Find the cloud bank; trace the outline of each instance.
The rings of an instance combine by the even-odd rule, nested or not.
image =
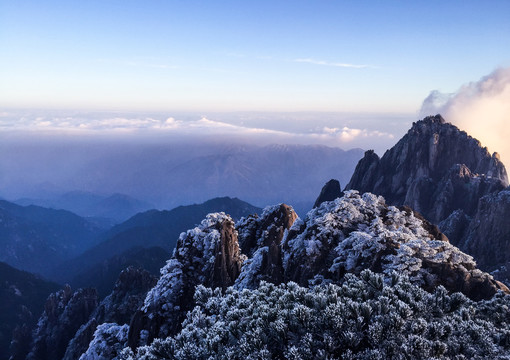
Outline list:
[[[432,91],[424,101],[420,113],[421,117],[439,113],[447,120],[477,139],[492,152],[498,152],[508,169],[510,162],[510,68],[501,68],[482,78],[478,81],[472,82],[462,86],[457,92],[450,94],[445,94],[438,91]]]
[[[159,139],[163,140],[196,141],[197,137],[213,140],[244,141],[261,144],[277,143],[318,144],[348,148],[360,147],[365,149],[372,148],[382,151],[393,144],[395,137],[391,130],[385,131],[375,130],[362,124],[354,125],[348,122],[325,119],[325,115],[317,114],[315,122],[291,117],[282,121],[275,116],[270,122],[271,116],[262,115],[257,122],[255,114],[252,119],[233,119],[226,116],[225,121],[217,120],[222,118],[222,114],[216,114],[210,118],[206,116],[169,116],[165,114],[149,116],[118,114],[81,114],[61,115],[49,114],[43,115],[39,112],[21,115],[16,113],[2,112],[0,116],[0,134],[12,132],[27,134],[49,134],[61,136],[78,135],[97,137],[123,138],[130,140],[142,141]],[[310,126],[302,126],[305,122]]]

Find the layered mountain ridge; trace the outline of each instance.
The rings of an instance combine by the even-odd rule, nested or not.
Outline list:
[[[37,206],[21,206],[0,199],[0,261],[4,261],[10,265],[20,269],[42,274],[48,276],[51,265],[67,260],[98,243],[98,235],[104,230],[83,218],[68,211],[48,209]]]

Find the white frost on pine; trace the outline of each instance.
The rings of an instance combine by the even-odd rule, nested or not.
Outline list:
[[[472,258],[447,242],[431,239],[421,220],[393,206],[387,206],[383,197],[368,193],[361,195],[355,190],[345,192],[345,196],[329,202],[325,202],[319,207],[310,211],[304,220],[296,222],[290,231],[301,232],[290,240],[285,239],[286,250],[283,260],[284,269],[288,267],[290,259],[302,259],[302,263],[313,263],[318,256],[322,254],[321,250],[324,246],[333,247],[336,256],[329,271],[333,273],[340,269],[357,273],[370,266],[376,258],[382,254],[381,263],[383,273],[390,274],[394,271],[407,275],[415,282],[422,283],[432,276],[427,269],[422,268],[422,262],[447,263],[453,267],[473,269],[476,265]],[[387,250],[392,251],[391,255],[382,255]]]
[[[129,329],[129,325],[124,325],[120,326],[114,323],[103,323],[97,327],[96,331],[95,331],[93,340],[91,341],[87,350],[80,358],[80,360],[114,360],[118,359],[118,356],[122,349],[127,346],[128,333]]]

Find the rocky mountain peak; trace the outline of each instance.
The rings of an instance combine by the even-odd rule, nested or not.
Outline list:
[[[400,206],[405,205],[423,214],[426,219],[438,226],[454,245],[473,256],[481,268],[487,271],[494,271],[495,276],[504,281],[510,280],[510,263],[507,256],[510,233],[507,220],[510,215],[509,200],[505,195],[509,193],[507,172],[497,152],[491,154],[478,141],[444,120],[440,115],[427,117],[415,123],[405,136],[381,158],[371,151],[366,152],[364,157],[358,164],[346,189],[357,189],[363,192],[372,192],[384,196],[389,204]]]
[[[446,124],[446,120],[439,114],[435,114],[437,115],[431,115],[426,117],[422,120],[424,123],[435,124]]]
[[[508,179],[505,167],[496,154],[490,155],[487,149],[481,146],[480,142],[446,121],[438,114],[416,122],[403,138],[380,159],[373,151],[368,151],[360,161],[346,189],[354,189],[364,192],[371,192],[384,196],[391,205],[408,205],[420,212],[430,221],[437,223],[447,218],[454,209],[444,205],[438,210],[436,199],[440,200],[445,197],[460,199],[471,199],[470,203],[458,207],[467,213],[472,214],[480,197],[508,186]],[[455,179],[462,179],[462,185],[458,183]]]
[[[326,201],[331,201],[343,195],[339,181],[335,179],[332,179],[326,183],[322,189],[321,192],[316,200],[314,205],[313,208],[320,206],[320,204]]]

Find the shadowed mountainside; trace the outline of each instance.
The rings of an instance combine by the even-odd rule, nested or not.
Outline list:
[[[4,261],[14,267],[48,276],[51,267],[81,253],[95,245],[99,242],[99,235],[105,230],[69,211],[48,209],[36,206],[21,206],[5,201],[0,201],[0,261]]]

